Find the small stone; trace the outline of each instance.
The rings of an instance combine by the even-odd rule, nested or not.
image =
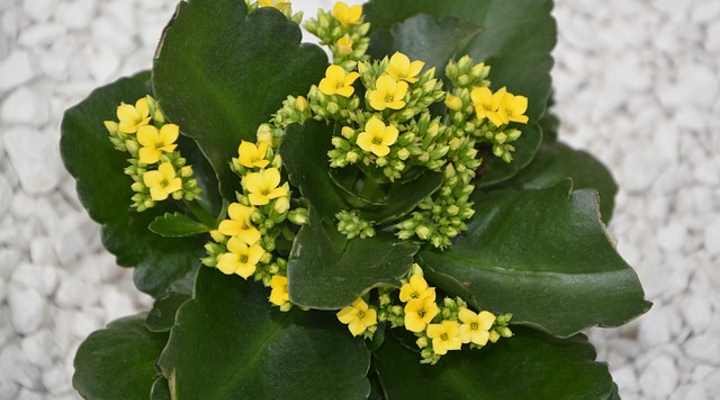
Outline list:
[[[644,394],[650,398],[665,398],[673,392],[678,382],[678,372],[674,360],[667,355],[661,354],[650,362],[640,376],[639,382]]]
[[[5,60],[0,61],[0,92],[13,88],[30,80],[34,77],[34,71],[28,53],[21,50],[17,50],[9,55]]]
[[[58,5],[55,15],[56,20],[71,29],[82,29],[86,27],[91,23],[94,16],[96,7],[98,3],[92,0],[66,0]]]
[[[136,310],[132,302],[128,296],[117,289],[113,286],[106,286],[100,299],[101,303],[103,307],[106,320],[110,321],[135,313]]]
[[[37,126],[41,126],[47,122],[49,117],[49,104],[44,96],[38,96],[35,92],[25,87],[21,87],[15,91],[4,101],[0,110],[0,116],[5,123],[18,124],[25,124]]]
[[[72,388],[67,375],[62,365],[55,365],[44,371],[42,375],[42,382],[44,386],[50,393],[55,395],[63,393],[70,392]]]
[[[49,135],[44,135],[23,127],[18,127],[4,133],[4,143],[11,162],[24,190],[30,194],[41,194],[46,193],[55,188],[60,181],[63,169],[57,150],[56,139]]]
[[[40,369],[28,362],[17,344],[4,347],[0,351],[0,371],[2,371],[2,378],[12,381],[25,388],[39,389],[41,384]]]
[[[665,250],[671,252],[676,252],[682,248],[687,236],[687,231],[686,227],[678,223],[674,223],[674,222],[660,229],[658,233],[658,244]]]
[[[49,330],[45,329],[23,338],[20,345],[23,353],[27,360],[41,368],[44,369],[50,366],[52,361],[53,356],[58,352],[54,343],[53,335]]]
[[[43,22],[47,20],[52,14],[54,10],[54,7],[57,2],[53,0],[23,0],[23,8],[26,14],[34,19],[38,22]]]
[[[714,1],[701,1],[699,2],[695,2],[695,6],[692,12],[692,19],[696,22],[703,23],[715,20],[720,14],[720,2]]]
[[[638,333],[638,338],[646,348],[651,348],[661,344],[670,342],[671,338],[671,323],[667,307],[655,307],[640,320],[640,325]]]
[[[119,59],[113,50],[104,48],[101,48],[91,57],[89,65],[91,74],[97,81],[102,82],[106,81],[115,74],[119,65]]]
[[[98,237],[98,229],[97,225],[86,217],[84,213],[77,212],[67,215],[61,220],[60,229],[54,239],[54,250],[61,264],[67,265],[76,260],[82,253],[87,251],[93,248],[88,244],[92,244]]]
[[[22,334],[28,334],[37,330],[42,324],[46,318],[47,302],[38,292],[32,289],[15,286],[11,286],[8,295],[8,304],[10,308],[11,320],[17,331]]]
[[[0,280],[8,280],[12,274],[15,268],[22,258],[20,252],[14,249],[6,249],[0,248]]]
[[[637,390],[637,379],[634,371],[631,366],[625,366],[612,372],[613,379],[618,386],[626,390],[630,390],[634,391]]]
[[[58,277],[56,267],[35,265],[25,263],[18,266],[12,277],[12,283],[23,287],[32,289],[45,296],[52,294],[57,286],[58,282]]]
[[[66,28],[62,25],[54,23],[45,23],[31,26],[21,32],[18,42],[22,45],[29,48],[34,48],[46,45],[52,42],[66,33]]]
[[[685,320],[691,329],[697,334],[703,333],[710,325],[712,317],[712,308],[709,302],[705,298],[698,296],[692,296],[684,301],[681,307],[681,311]]]
[[[52,243],[48,238],[43,237],[33,241],[30,244],[30,257],[31,261],[35,264],[53,264],[57,261],[57,257],[55,255]]]
[[[41,393],[29,390],[28,390],[24,388],[22,389],[21,389],[18,395],[16,400],[42,400],[45,398],[44,397]]]
[[[685,354],[697,360],[712,363],[717,363],[720,358],[720,341],[717,340],[717,334],[708,333],[696,336],[689,339],[684,345]]]
[[[2,175],[0,175],[0,215],[4,215],[11,203],[13,194],[12,193],[12,189],[6,178]]]
[[[712,254],[720,256],[720,218],[711,223],[705,228],[704,235],[704,244],[705,250]]]

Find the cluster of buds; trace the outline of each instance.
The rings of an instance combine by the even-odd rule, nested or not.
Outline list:
[[[157,102],[149,95],[140,99],[133,105],[123,103],[117,107],[116,114],[119,121],[105,121],[104,124],[109,134],[109,139],[115,149],[129,154],[128,166],[123,172],[132,178],[131,188],[134,192],[131,206],[140,212],[155,206],[157,202],[172,198],[176,200],[194,201],[201,195],[202,191],[193,175],[192,168],[178,150],[176,142],[180,133],[180,127],[167,121]]]
[[[335,64],[341,66],[346,70],[354,70],[358,62],[368,59],[366,53],[369,46],[369,39],[367,35],[371,24],[363,22],[362,5],[350,6],[342,2],[337,2],[331,12],[320,9],[316,18],[308,20],[304,25],[307,30],[319,38],[321,44],[328,46],[332,53]]]
[[[303,96],[288,96],[283,102],[282,107],[273,116],[271,120],[272,124],[277,127],[280,134],[275,136],[282,135],[282,130],[288,126],[294,124],[303,124],[312,116],[308,100]]]
[[[352,239],[356,237],[363,239],[375,236],[375,230],[370,222],[367,221],[360,216],[358,211],[354,210],[350,211],[344,210],[337,213],[336,217],[338,221],[337,227],[339,232],[344,235],[349,239]]]

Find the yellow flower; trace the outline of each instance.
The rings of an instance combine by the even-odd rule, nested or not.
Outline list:
[[[289,192],[289,187],[287,183],[279,187],[281,179],[280,171],[275,167],[255,173],[250,173],[244,176],[242,180],[242,184],[250,194],[248,195],[251,205],[266,205],[272,200],[278,198],[288,196]]]
[[[459,350],[462,346],[462,341],[459,334],[459,324],[455,321],[444,320],[439,324],[430,324],[427,329],[427,336],[432,339],[433,351],[439,355],[444,355],[451,350]]]
[[[368,328],[377,324],[377,314],[375,310],[369,307],[362,298],[359,298],[354,301],[352,305],[346,307],[340,310],[336,315],[339,321],[344,324],[347,324],[352,335],[357,336],[365,332]]]
[[[243,140],[238,148],[238,160],[241,165],[247,168],[265,168],[269,163],[269,161],[265,159],[269,145],[268,141],[260,141],[257,145]]]
[[[258,243],[250,246],[235,236],[228,241],[227,246],[229,253],[225,253],[219,256],[217,266],[219,270],[228,275],[236,274],[246,279],[253,275],[256,270],[256,266],[265,253],[263,248]]]
[[[466,308],[462,308],[459,312],[458,317],[462,324],[460,327],[460,336],[463,343],[472,343],[483,346],[488,342],[490,335],[489,331],[493,324],[496,318],[491,312],[483,311],[478,314]]]
[[[397,52],[391,57],[387,72],[390,76],[399,81],[406,81],[410,83],[415,83],[418,79],[417,77],[425,65],[425,63],[421,61],[411,61],[404,53]]]
[[[150,120],[150,111],[148,102],[146,98],[143,98],[138,100],[134,106],[123,103],[117,108],[116,113],[119,123],[118,128],[121,133],[131,134],[136,132],[139,128],[148,124]]]
[[[282,306],[289,302],[288,285],[288,281],[287,277],[279,275],[274,275],[271,280],[270,284],[271,288],[271,293],[269,297],[269,301],[273,304],[278,306]]]
[[[501,107],[501,101],[504,95],[503,89],[494,94],[486,87],[474,87],[471,93],[471,96],[478,120],[482,121],[487,118],[496,126],[501,126],[507,123],[508,121],[507,117]]]
[[[405,306],[404,310],[405,314],[404,321],[405,328],[410,331],[415,333],[422,332],[435,316],[440,312],[439,308],[432,297],[426,297],[409,301]]]
[[[336,45],[338,49],[339,54],[343,55],[347,55],[351,53],[353,50],[353,42],[351,38],[346,34],[341,38],[337,40]]]
[[[332,11],[332,15],[344,26],[356,25],[360,22],[362,15],[362,5],[356,5],[350,6],[343,2],[337,2],[334,6]]]
[[[371,106],[378,111],[382,111],[388,108],[395,110],[402,109],[407,103],[403,100],[407,94],[409,87],[407,83],[403,81],[398,81],[388,75],[384,75],[377,79],[375,90],[368,91],[368,99]]]
[[[503,108],[508,120],[514,122],[525,124],[527,124],[529,118],[525,114],[528,107],[528,101],[527,97],[521,96],[516,96],[509,93],[505,92],[501,100],[501,107]],[[505,91],[504,87],[501,91]]]
[[[253,226],[251,221],[251,217],[256,209],[250,207],[244,206],[238,203],[232,203],[227,210],[230,218],[222,221],[217,229],[224,235],[236,237],[246,244],[251,245],[257,243],[260,239],[261,235],[260,231]]]
[[[358,135],[356,142],[360,148],[367,152],[371,152],[379,157],[387,156],[390,152],[390,146],[397,142],[399,131],[394,125],[385,125],[378,117],[373,117],[366,123],[365,130]]]
[[[434,302],[435,298],[435,288],[430,288],[424,278],[420,274],[415,274],[410,278],[409,282],[405,284],[401,287],[399,297],[402,302],[407,302],[416,299],[421,299],[427,297],[431,297]]]
[[[179,135],[179,127],[174,124],[165,124],[159,131],[155,126],[149,125],[140,127],[137,132],[137,137],[138,141],[142,146],[139,151],[139,159],[142,163],[149,164],[153,164],[158,162],[162,153],[169,153],[174,151],[177,146],[175,143]]]
[[[152,200],[157,201],[161,201],[167,199],[169,195],[182,189],[182,180],[177,176],[172,164],[168,162],[164,162],[159,166],[158,170],[148,171],[143,174],[143,179],[144,183],[150,190]]]
[[[352,84],[361,76],[356,72],[352,72],[348,73],[341,67],[337,65],[330,65],[326,71],[325,78],[320,81],[319,88],[322,93],[326,95],[339,95],[344,97],[348,97],[352,96],[355,90]]]
[[[283,12],[289,12],[291,8],[291,2],[288,0],[258,0],[258,7],[270,7],[275,8]]]

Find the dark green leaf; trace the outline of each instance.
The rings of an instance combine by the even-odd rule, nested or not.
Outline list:
[[[163,109],[172,120],[180,124],[184,133],[196,139],[220,178],[220,186],[226,198],[230,198],[239,181],[231,172],[228,165],[242,139],[255,141],[256,128],[276,111],[287,96],[305,94],[311,85],[322,79],[328,58],[318,46],[301,44],[301,29],[274,8],[262,8],[249,15],[245,2],[238,0],[192,0],[181,2],[172,20],[166,28],[156,56],[153,73],[155,91]]]
[[[175,210],[171,202],[165,202],[140,214],[130,209],[132,191],[130,187],[132,180],[123,172],[127,165],[127,154],[113,149],[103,124],[103,120],[114,120],[116,107],[122,102],[132,103],[151,92],[148,71],[129,78],[125,78],[95,91],[85,100],[65,113],[62,125],[61,153],[66,167],[77,182],[77,189],[80,199],[91,217],[102,226],[102,237],[105,247],[117,257],[117,263],[124,266],[136,266],[135,281],[141,291],[154,295],[160,295],[174,282],[196,269],[203,252],[203,241],[198,238],[170,239],[160,237],[148,230],[148,226],[156,217]]]
[[[164,377],[158,377],[154,383],[151,389],[150,400],[171,400],[171,395],[169,391],[168,382]]]
[[[183,214],[176,212],[172,213],[167,213],[154,219],[149,226],[149,229],[153,232],[163,237],[173,238],[193,236],[209,232],[211,228]]]
[[[482,31],[480,27],[472,23],[459,18],[451,17],[439,18],[426,14],[420,14],[394,24],[390,30],[376,29],[373,36],[372,47],[369,52],[379,58],[386,55],[390,55],[397,51],[401,51],[417,59],[423,60],[428,65],[436,67],[439,74],[443,73],[446,65],[451,58],[458,56],[457,51],[466,47],[473,38]]]
[[[612,175],[604,165],[590,154],[584,151],[574,149],[560,142],[543,145],[532,164],[509,182],[509,186],[525,189],[540,189],[550,187],[568,178],[572,178],[575,189],[594,189],[599,193],[600,201],[600,210],[605,223],[609,222],[612,216],[614,205],[614,199],[617,193],[618,189]]]
[[[383,205],[367,210],[361,210],[361,215],[366,219],[374,222],[378,224],[384,224],[395,221],[413,211],[422,200],[436,192],[442,184],[443,180],[442,173],[426,172],[420,178],[404,183],[392,184]]]
[[[403,51],[412,58],[425,58],[440,71],[450,58],[457,58],[469,53],[475,60],[487,62],[492,68],[490,76],[494,90],[505,86],[513,93],[528,96],[530,124],[523,128],[523,136],[515,144],[517,148],[514,161],[508,164],[492,156],[488,157],[484,176],[479,182],[479,186],[489,186],[509,179],[531,162],[542,140],[542,131],[535,126],[544,113],[551,93],[551,82],[550,73],[553,63],[551,52],[556,42],[556,25],[551,13],[553,2],[549,0],[448,0],[444,1],[428,0],[371,0],[365,7],[367,18],[372,24],[372,49],[375,56],[389,55],[396,51]],[[465,22],[453,25],[452,17]]]
[[[73,378],[73,385],[83,398],[90,400],[110,400],[147,399],[150,395],[152,386],[158,374],[155,364],[168,338],[167,334],[150,333],[144,326],[145,315],[141,314],[112,322],[104,329],[92,333],[80,346],[74,360],[75,372]]]
[[[348,240],[331,225],[323,222],[315,211],[311,211],[310,222],[304,226],[297,235],[288,263],[289,294],[292,303],[316,309],[338,309],[351,303],[358,297],[375,287],[399,285],[400,278],[408,272],[412,265],[414,255],[420,247],[408,241],[401,241],[389,233],[381,232],[372,238]]]
[[[324,124],[313,121],[309,121],[302,125],[292,125],[287,128],[280,151],[292,185],[298,187],[304,198],[321,216],[326,221],[334,221],[336,212],[349,208],[339,191],[330,178],[330,168],[327,154],[331,147],[332,129]]]
[[[417,354],[400,345],[396,339],[389,337],[382,349],[375,354],[373,365],[377,368],[385,392],[390,400],[411,400],[422,399],[445,400],[486,400],[509,399],[558,400],[610,400],[616,398],[616,389],[605,363],[594,362],[596,353],[583,335],[579,335],[569,339],[557,339],[529,329],[517,329],[517,336],[489,346],[481,350],[466,350],[448,353],[436,366],[421,365]]]
[[[203,268],[199,273],[194,298],[180,308],[168,345],[162,354],[159,363],[166,377],[170,377],[170,390],[175,400],[196,399],[214,399],[355,400],[366,399],[370,392],[370,386],[366,377],[370,361],[369,353],[362,340],[352,338],[331,313],[305,312],[299,310],[283,313],[269,305],[265,289],[257,283],[244,281],[238,276],[225,276],[215,269]]]
[[[476,192],[474,196],[476,214],[470,222],[468,232],[457,240],[449,250],[443,253],[430,250],[421,252],[419,256],[430,280],[436,285],[467,300],[476,308],[513,313],[515,323],[533,326],[558,336],[568,336],[593,325],[618,326],[645,312],[649,307],[636,274],[617,253],[600,219],[596,193],[588,190],[573,191],[568,180],[550,188],[532,191],[505,190],[486,193]]]
[[[192,296],[188,293],[170,292],[159,298],[155,302],[152,309],[149,313],[146,320],[146,327],[153,332],[168,332],[172,327],[174,325],[176,313],[180,306],[189,300]]]

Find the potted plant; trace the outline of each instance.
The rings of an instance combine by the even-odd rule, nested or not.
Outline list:
[[[371,0],[363,7],[340,3],[303,23],[329,50],[331,60],[319,46],[300,43],[303,16],[284,0],[187,0],[180,3],[159,44],[152,68],[98,89],[64,115],[61,150],[87,212],[102,226],[103,243],[122,266],[133,267],[136,288],[156,298],[152,310],[113,322],[85,339],[75,358],[74,386],[86,399],[526,399],[618,399],[618,388],[581,331],[592,326],[620,326],[650,308],[635,272],[617,253],[605,227],[611,216],[617,188],[608,170],[588,153],[572,149],[557,139],[557,120],[550,112],[552,51],[557,37],[551,0]]]

